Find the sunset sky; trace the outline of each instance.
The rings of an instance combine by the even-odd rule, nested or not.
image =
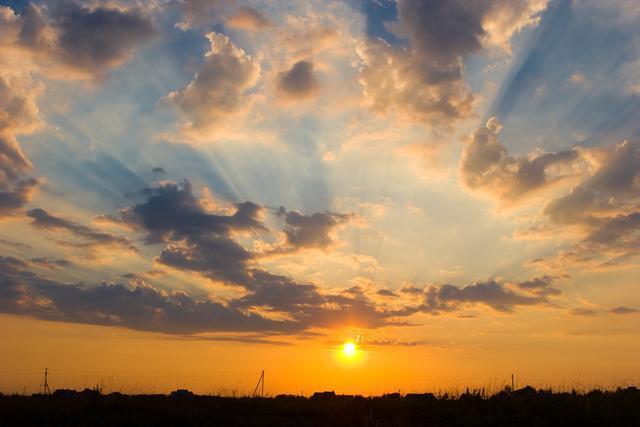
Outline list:
[[[0,392],[38,392],[44,368],[49,368],[51,388],[82,388],[102,384],[107,391],[164,392],[183,387],[202,393],[250,393],[264,368],[266,393],[429,391],[467,386],[504,387],[512,378],[539,386],[615,386],[640,381],[640,4],[637,0],[46,0],[38,1],[0,0]],[[355,343],[354,355],[343,351],[344,342]]]

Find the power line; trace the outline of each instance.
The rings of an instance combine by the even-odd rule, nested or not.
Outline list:
[[[261,372],[261,375],[255,388],[253,392],[252,397],[255,397],[257,393],[259,388],[261,387],[261,397],[264,397],[264,385],[265,373],[264,368]]]
[[[44,382],[42,386],[43,388],[43,392],[44,394],[51,395],[51,392],[48,383],[48,368],[45,368],[44,375]]]

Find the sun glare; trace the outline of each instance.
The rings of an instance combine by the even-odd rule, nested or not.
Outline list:
[[[346,357],[350,358],[355,356],[357,351],[356,345],[352,342],[345,342],[343,346],[343,353]]]

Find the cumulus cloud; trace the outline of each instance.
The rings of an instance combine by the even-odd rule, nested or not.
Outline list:
[[[509,1],[483,0],[470,1],[446,0],[400,0],[397,5],[398,20],[390,24],[390,28],[400,37],[409,40],[408,48],[392,46],[380,40],[369,40],[360,51],[362,62],[360,81],[365,96],[374,110],[382,113],[393,112],[409,120],[445,128],[455,121],[468,116],[472,113],[475,99],[470,89],[464,81],[464,60],[468,55],[476,52],[486,45],[499,45],[507,49],[512,35],[526,26],[536,22],[535,16],[546,7],[546,1],[535,0]]]
[[[210,51],[206,53],[204,63],[192,81],[184,88],[178,91],[171,92],[165,99],[176,108],[183,118],[183,129],[187,132],[199,132],[214,129],[227,119],[244,111],[248,106],[249,99],[248,90],[257,84],[260,74],[260,67],[258,63],[241,49],[237,47],[224,35],[210,32],[207,36],[211,44]]]
[[[304,99],[312,97],[318,93],[319,87],[319,83],[313,72],[314,67],[312,62],[304,60],[295,63],[289,70],[282,72],[278,75],[278,89],[281,95],[286,99]]]
[[[638,258],[637,248],[640,247],[640,144],[636,141],[626,141],[611,147],[592,149],[589,153],[592,164],[592,171],[568,193],[552,200],[544,207],[543,214],[552,227],[573,227],[582,237],[576,244],[550,256],[532,260],[531,265],[551,269],[582,268],[607,269],[634,266]]]
[[[548,153],[534,152],[528,155],[519,156],[509,155],[506,148],[500,141],[498,137],[501,127],[497,118],[493,117],[488,120],[487,124],[474,132],[467,141],[462,154],[461,165],[461,176],[464,183],[470,190],[485,192],[499,199],[504,203],[510,203],[518,201],[534,192],[564,179],[575,175],[574,164],[580,160],[580,154],[578,150],[569,150],[556,153]]]
[[[8,48],[3,34],[0,33],[0,217],[15,215],[30,199],[38,184],[37,180],[28,176],[32,166],[30,161],[22,150],[17,139],[17,135],[30,134],[37,130],[41,125],[37,100],[43,90],[43,86],[34,81],[29,67],[23,68],[13,52],[6,52]],[[11,23],[11,15],[5,14],[0,14],[0,25]]]

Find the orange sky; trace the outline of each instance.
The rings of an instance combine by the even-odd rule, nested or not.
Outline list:
[[[37,392],[43,369],[50,368],[52,388],[105,386],[105,390],[148,392],[188,388],[201,393],[248,393],[265,368],[269,394],[326,391],[367,394],[479,387],[500,389],[515,375],[518,383],[562,388],[623,385],[640,380],[640,292],[640,12],[636,0],[400,0],[218,1],[54,0],[0,1],[0,392]],[[340,346],[349,340],[358,344],[357,358],[340,358]]]

